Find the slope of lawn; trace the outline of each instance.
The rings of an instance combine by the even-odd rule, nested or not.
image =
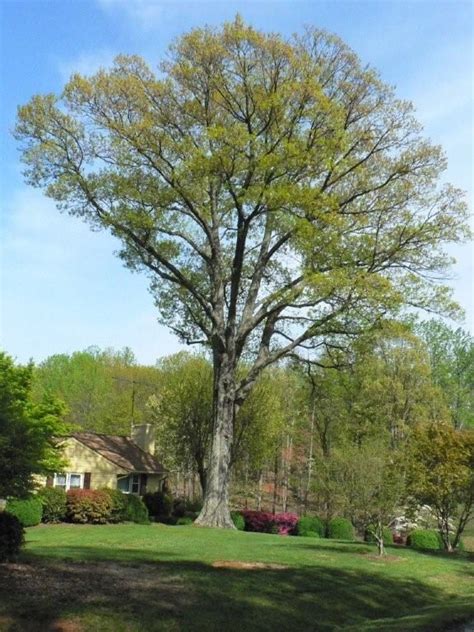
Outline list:
[[[385,559],[377,559],[374,547],[365,544],[195,528],[158,525],[114,525],[100,526],[59,525],[28,528],[26,549],[16,564],[0,565],[0,630],[51,630],[73,632],[92,630],[108,632],[170,630],[314,630],[393,631],[458,629],[451,625],[474,617],[474,566],[469,554],[422,553],[394,547],[389,548]]]

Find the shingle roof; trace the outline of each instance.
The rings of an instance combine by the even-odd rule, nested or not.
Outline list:
[[[152,455],[143,450],[128,437],[113,435],[98,434],[90,432],[78,432],[70,435],[86,446],[120,467],[128,471],[144,473],[165,473],[166,471],[162,464]]]

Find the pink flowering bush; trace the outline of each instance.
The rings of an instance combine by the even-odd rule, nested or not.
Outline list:
[[[245,510],[241,512],[245,521],[245,529],[248,531],[264,533],[274,533],[282,535],[292,535],[296,533],[296,527],[298,520],[298,516],[293,513],[289,513],[273,514],[269,512]]]
[[[296,528],[298,521],[298,517],[296,514],[287,512],[274,515],[275,522],[278,528],[278,534],[283,535],[296,535]]]

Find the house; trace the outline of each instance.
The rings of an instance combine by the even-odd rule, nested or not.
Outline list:
[[[64,456],[67,462],[67,470],[43,480],[43,485],[61,488],[65,490],[76,489],[96,489],[106,487],[120,490],[125,493],[142,495],[146,492],[161,490],[168,473],[154,455],[154,432],[150,424],[132,426],[131,437],[101,434],[90,432],[75,432],[61,441]]]

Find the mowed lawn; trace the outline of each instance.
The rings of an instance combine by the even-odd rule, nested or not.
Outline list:
[[[27,529],[27,547],[16,564],[0,565],[0,630],[50,630],[58,632],[104,631],[245,630],[314,630],[393,631],[458,629],[454,623],[474,618],[474,565],[470,554],[421,553],[391,546],[385,559],[378,559],[374,547],[365,544],[195,528],[197,527],[124,525],[93,526],[65,525],[41,526]]]

